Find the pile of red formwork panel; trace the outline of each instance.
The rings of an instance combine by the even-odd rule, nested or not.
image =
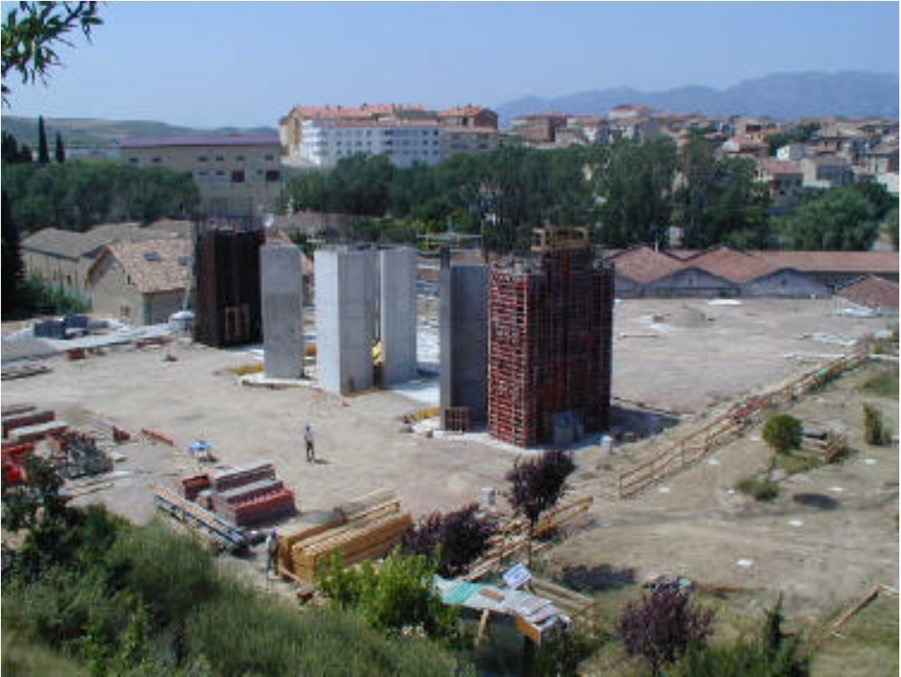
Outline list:
[[[267,461],[261,461],[208,474],[204,473],[182,477],[181,485],[184,496],[193,500],[202,493],[213,511],[238,526],[246,526],[271,521],[294,514],[296,509],[294,492],[288,488],[277,478],[273,465]]]
[[[29,406],[22,409],[4,412],[2,419],[2,436],[7,439],[16,428],[29,427],[49,422],[56,419],[56,415],[54,411],[46,409],[38,409],[32,406]]]
[[[199,473],[183,476],[180,481],[180,487],[182,495],[187,499],[192,501],[196,500],[201,491],[208,489],[210,486],[210,478],[208,473]]]

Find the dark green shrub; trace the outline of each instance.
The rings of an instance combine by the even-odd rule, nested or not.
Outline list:
[[[882,413],[874,406],[870,404],[863,404],[864,424],[864,437],[867,444],[879,446],[890,444],[892,440],[892,431],[883,421]]]
[[[789,414],[775,414],[765,424],[762,431],[762,437],[769,446],[778,452],[785,452],[791,449],[799,449],[802,439],[802,422]]]
[[[762,480],[754,477],[747,477],[739,481],[736,486],[737,490],[747,495],[752,496],[755,500],[764,502],[774,500],[778,495],[779,490],[777,484],[768,478]]]

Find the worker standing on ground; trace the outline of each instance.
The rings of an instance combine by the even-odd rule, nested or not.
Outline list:
[[[315,462],[314,438],[312,426],[308,423],[306,426],[304,434],[304,438],[306,449],[306,458],[307,462]]]
[[[272,529],[267,536],[265,543],[266,553],[266,573],[268,577],[275,567],[278,551],[278,535],[276,530]]]

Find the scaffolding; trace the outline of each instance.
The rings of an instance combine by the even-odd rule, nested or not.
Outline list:
[[[606,428],[609,415],[613,294],[613,270],[598,263],[583,228],[536,229],[532,256],[499,263],[492,268],[489,284],[489,429],[496,438],[524,447],[545,443],[564,443],[589,432]]]

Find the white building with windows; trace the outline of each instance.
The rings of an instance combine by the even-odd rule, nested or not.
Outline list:
[[[413,121],[388,120],[368,121],[338,120],[317,118],[305,120],[302,124],[301,156],[317,166],[325,168],[334,167],[340,159],[359,154],[370,156],[384,154],[397,166],[408,167],[417,162],[433,165],[441,161],[444,156],[442,141],[444,130],[438,122],[429,120]]]

